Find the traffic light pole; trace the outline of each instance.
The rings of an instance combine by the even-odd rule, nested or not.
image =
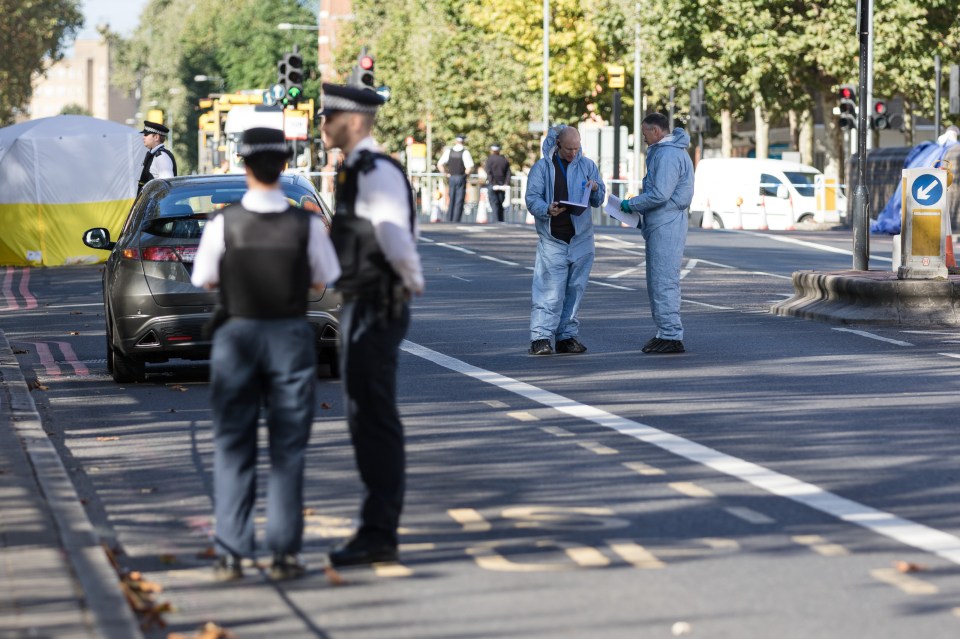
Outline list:
[[[619,170],[620,164],[620,131],[621,109],[621,93],[619,89],[614,89],[613,94],[613,110],[612,114],[613,134],[613,181],[620,180],[620,174]],[[621,195],[619,182],[614,182],[614,194],[619,197]]]
[[[869,271],[869,194],[866,184],[866,138],[868,134],[867,122],[868,111],[865,107],[868,99],[867,82],[869,41],[872,28],[872,0],[859,0],[859,42],[860,46],[859,67],[859,96],[857,150],[858,181],[854,196],[852,215],[853,241],[853,271]]]

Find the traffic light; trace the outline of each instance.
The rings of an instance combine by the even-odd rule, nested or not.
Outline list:
[[[838,89],[839,107],[839,120],[838,124],[841,129],[855,129],[857,126],[857,115],[856,92],[855,87],[851,85],[843,85]]]
[[[283,58],[277,67],[280,74],[279,83],[285,87],[286,91],[286,97],[283,101],[284,104],[288,104],[296,106],[303,96],[303,58],[295,48],[294,52],[284,54]]]
[[[700,80],[697,87],[691,90],[690,95],[690,108],[688,126],[689,133],[705,132],[707,128],[707,121],[704,85],[703,80]]]
[[[374,61],[373,57],[367,54],[366,48],[363,48],[353,69],[348,84],[354,87],[376,91],[374,71]]]
[[[621,89],[625,87],[625,68],[621,65],[607,65],[608,87],[614,89]]]
[[[883,130],[890,127],[887,111],[887,106],[885,100],[874,100],[873,109],[873,113],[870,120],[870,126],[876,130]]]

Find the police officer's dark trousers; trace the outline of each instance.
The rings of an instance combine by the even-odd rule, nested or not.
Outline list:
[[[466,188],[466,175],[450,175],[448,180],[449,202],[448,220],[454,222],[460,222],[462,218],[464,208]]]
[[[214,494],[218,552],[247,556],[254,552],[254,511],[256,495],[257,429],[262,404],[268,428],[270,465],[267,490],[267,547],[275,553],[294,554],[301,550],[303,525],[302,502],[304,461],[314,414],[315,361],[313,329],[303,318],[283,319],[232,318],[214,334],[211,362],[211,388],[215,443],[214,466]]]
[[[366,490],[361,512],[361,524],[356,536],[377,543],[397,544],[397,534],[405,490],[405,461],[403,428],[396,405],[396,375],[400,344],[406,334],[410,320],[409,308],[405,303],[397,318],[388,318],[383,309],[383,303],[373,299],[361,298],[346,302],[341,315],[342,337],[340,359],[347,417],[358,469]]]
[[[504,222],[504,204],[506,192],[497,188],[492,184],[488,186],[488,197],[492,212],[493,217],[495,217],[498,222]]]

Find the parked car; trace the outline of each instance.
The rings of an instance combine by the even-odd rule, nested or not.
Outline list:
[[[713,226],[721,228],[752,228],[789,229],[800,223],[839,223],[846,213],[847,201],[841,188],[813,166],[779,160],[765,160],[749,158],[706,158],[698,163],[695,174],[694,194],[690,209],[692,223],[700,219],[709,211],[712,215]]]
[[[247,188],[244,175],[203,175],[151,180],[134,204],[116,240],[112,240],[106,228],[94,228],[86,231],[82,239],[88,247],[111,251],[103,270],[103,300],[105,309],[107,366],[116,382],[144,381],[147,363],[165,362],[174,358],[196,360],[209,358],[211,342],[203,337],[203,329],[217,305],[217,293],[196,288],[190,282],[193,262],[205,223],[220,209],[241,199]],[[310,292],[307,319],[315,329],[318,365],[328,367],[331,375],[336,376],[338,371],[336,350],[342,301],[338,292],[328,289],[319,293]],[[329,228],[331,214],[308,179],[296,174],[284,174],[279,183],[291,203],[316,212]]]

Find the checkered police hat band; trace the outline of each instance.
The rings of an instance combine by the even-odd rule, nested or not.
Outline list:
[[[242,156],[248,156],[259,153],[274,153],[285,154],[289,152],[289,147],[284,143],[258,143],[256,144],[241,144],[238,153]]]
[[[166,135],[166,132],[157,129],[149,126],[145,126],[143,131],[144,133],[153,134]]]
[[[339,96],[328,94],[323,98],[323,111],[344,111],[376,114],[379,105],[373,104],[362,104],[353,100]]]

